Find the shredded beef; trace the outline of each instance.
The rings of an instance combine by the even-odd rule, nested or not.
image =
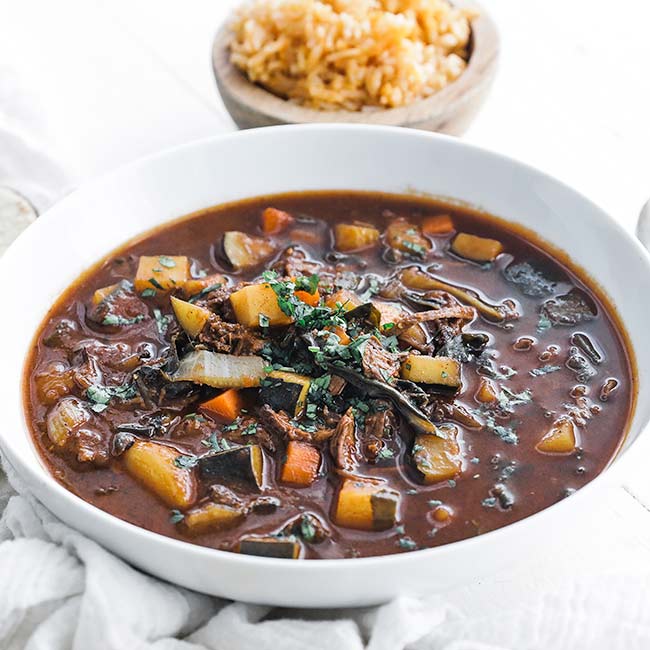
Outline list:
[[[400,355],[385,350],[376,338],[372,337],[367,342],[363,350],[362,365],[365,376],[379,381],[386,382],[391,378],[397,376],[400,368]]]

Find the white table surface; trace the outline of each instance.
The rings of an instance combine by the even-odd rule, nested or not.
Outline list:
[[[65,166],[75,182],[81,182],[138,157],[166,147],[234,129],[213,83],[210,62],[211,39],[218,25],[235,3],[231,0],[0,0],[0,125],[9,119],[3,110],[8,98],[25,106],[31,133],[38,136],[51,155]],[[502,58],[499,76],[488,103],[464,139],[533,164],[582,191],[631,230],[650,191],[650,167],[646,162],[650,144],[650,40],[646,34],[650,18],[650,3],[645,0],[483,0],[502,29]],[[521,597],[533,581],[553,585],[575,575],[607,572],[624,577],[646,563],[650,545],[650,436],[611,470],[609,485],[602,489],[598,513],[572,537],[562,558],[535,558],[528,567],[516,569],[473,591],[477,604]]]

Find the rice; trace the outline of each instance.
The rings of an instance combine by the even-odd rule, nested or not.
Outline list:
[[[391,108],[406,105],[431,95],[459,77],[466,67],[473,12],[451,6],[446,0],[253,0],[240,9],[232,25],[231,61],[246,74],[250,81],[261,85],[276,95],[308,107],[324,110],[343,109],[357,111],[367,107]]]

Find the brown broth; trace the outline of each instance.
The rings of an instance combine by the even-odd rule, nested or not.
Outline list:
[[[497,350],[496,367],[512,368],[517,373],[501,383],[514,393],[532,390],[532,401],[515,406],[512,420],[501,423],[515,428],[519,444],[508,444],[490,430],[460,427],[465,469],[455,481],[428,486],[421,485],[407,460],[413,435],[404,424],[395,439],[396,457],[360,466],[362,475],[382,478],[401,493],[399,526],[383,532],[363,532],[335,526],[329,517],[338,479],[321,475],[310,488],[293,489],[277,485],[275,459],[266,453],[267,493],[280,497],[283,506],[271,515],[250,514],[240,526],[226,531],[204,534],[188,540],[209,547],[232,548],[242,535],[278,532],[289,519],[308,511],[317,514],[331,530],[331,538],[320,544],[303,544],[304,558],[330,558],[380,555],[445,544],[499,528],[546,508],[592,480],[612,460],[624,439],[635,396],[633,362],[614,310],[599,290],[563,256],[526,231],[465,207],[412,197],[355,192],[325,192],[276,195],[216,207],[160,227],[123,246],[87,272],[58,299],[36,336],[33,353],[27,361],[24,385],[25,407],[39,453],[51,472],[65,487],[89,503],[134,524],[173,538],[188,539],[170,520],[170,509],[126,473],[119,458],[104,468],[87,468],[66,456],[57,455],[44,430],[48,406],[39,401],[34,376],[53,361],[70,362],[67,354],[42,342],[63,317],[78,322],[87,337],[109,344],[122,340],[145,342],[160,352],[167,344],[150,319],[128,328],[128,332],[108,333],[84,318],[95,289],[134,277],[140,255],[186,255],[209,273],[224,272],[217,250],[222,233],[232,229],[259,235],[260,213],[267,205],[332,223],[355,220],[372,223],[382,230],[396,214],[418,223],[425,216],[451,214],[456,230],[501,240],[505,251],[489,269],[448,254],[449,237],[435,237],[434,254],[423,266],[436,265],[435,275],[473,290],[493,303],[514,300],[522,317],[504,326],[478,318],[465,329],[490,335],[490,348]],[[540,298],[526,296],[501,272],[511,259],[530,263],[558,284],[552,295],[560,295],[577,286],[595,303],[598,317],[573,327],[556,326],[538,332]],[[540,454],[534,447],[556,418],[581,401],[570,393],[579,385],[587,386],[584,405],[589,411],[586,426],[579,428],[580,444],[577,452],[564,456]],[[571,336],[578,331],[587,335],[605,355],[601,364],[592,364],[598,374],[583,384],[566,365]],[[474,397],[481,378],[473,361],[463,366],[463,389],[455,400],[473,411],[480,406]],[[392,274],[395,269],[382,262],[381,247],[356,255],[362,262],[356,273]],[[511,508],[494,507],[491,497],[495,484],[505,484],[516,500]],[[206,453],[200,439],[182,438],[170,442],[184,453]],[[332,246],[327,232],[318,246],[299,242],[313,259],[320,259]],[[600,387],[609,376],[618,379],[619,387],[606,402],[599,399]],[[439,501],[453,513],[448,522],[437,522],[433,514]],[[109,409],[112,422],[132,421],[131,412]],[[535,340],[530,351],[516,351],[513,346],[521,336]],[[100,435],[110,437],[112,432],[100,413],[94,420]],[[167,300],[159,296],[150,301],[165,313],[171,313]],[[236,281],[254,279],[262,271],[237,274]],[[536,377],[529,374],[547,365],[558,369]],[[296,226],[303,231],[315,230],[307,223]],[[557,347],[556,355],[548,354],[549,346]]]

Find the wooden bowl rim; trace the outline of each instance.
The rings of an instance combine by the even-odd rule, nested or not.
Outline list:
[[[426,120],[449,111],[453,107],[469,100],[480,88],[485,77],[490,77],[496,67],[499,50],[499,34],[495,23],[483,7],[474,2],[458,2],[454,4],[475,9],[480,13],[470,22],[472,33],[472,51],[466,68],[458,78],[431,96],[401,107],[391,108],[370,107],[361,111],[337,110],[322,110],[305,107],[282,98],[256,84],[250,82],[243,72],[230,61],[228,44],[230,33],[230,20],[226,21],[218,31],[213,42],[212,61],[214,75],[220,89],[225,89],[230,99],[248,110],[284,123],[315,123],[328,122],[371,123],[389,125],[398,125]]]

